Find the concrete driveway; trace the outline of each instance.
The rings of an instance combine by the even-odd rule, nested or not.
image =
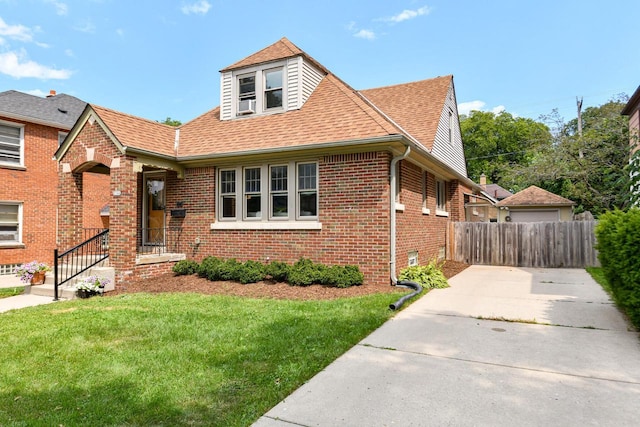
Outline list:
[[[260,427],[315,426],[584,426],[638,426],[640,411],[640,344],[638,333],[633,331],[602,289],[582,269],[543,269],[473,266],[450,280],[451,288],[432,291],[393,318],[272,409],[253,425]]]

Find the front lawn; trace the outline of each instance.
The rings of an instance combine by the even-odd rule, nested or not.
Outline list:
[[[18,295],[21,295],[24,291],[24,286],[17,286],[19,287],[1,288],[0,289],[0,299]]]
[[[0,426],[145,425],[194,425],[247,426],[393,315],[388,306],[401,294],[391,293],[327,301],[294,301],[244,298],[229,296],[175,293],[154,295],[130,294],[57,303],[0,314],[1,327],[0,335]]]

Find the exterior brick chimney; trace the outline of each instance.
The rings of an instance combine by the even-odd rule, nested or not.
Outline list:
[[[50,90],[49,95],[48,93],[47,98],[53,97],[56,96],[56,91],[54,90]]]
[[[480,180],[479,184],[484,188],[482,189],[486,189],[487,182],[486,177],[486,176],[484,173],[480,175]]]

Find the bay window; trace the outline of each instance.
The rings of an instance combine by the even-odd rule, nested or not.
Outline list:
[[[280,165],[276,166],[270,166],[270,174],[271,186],[270,190],[271,216],[273,218],[288,218],[288,166],[284,165]]]
[[[220,205],[222,206],[221,213],[222,218],[229,218],[236,219],[236,170],[222,170],[220,174],[220,195],[221,201]]]
[[[261,192],[260,188],[261,180],[261,168],[245,168],[245,218],[261,218]]]

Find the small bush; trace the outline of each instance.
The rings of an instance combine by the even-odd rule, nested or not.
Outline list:
[[[271,278],[271,280],[278,282],[287,282],[289,273],[291,267],[287,264],[283,262],[273,261],[265,266],[265,274]]]
[[[265,267],[262,263],[255,261],[249,260],[239,266],[236,271],[237,275],[234,280],[236,280],[243,284],[254,283],[264,280],[265,276]]]
[[[408,267],[402,270],[399,276],[399,280],[407,280],[419,283],[427,290],[437,288],[445,288],[449,286],[447,280],[442,271],[441,266],[436,259],[434,259],[424,266],[414,266]]]
[[[364,274],[360,272],[359,268],[354,265],[339,266],[335,265],[328,267],[324,270],[324,275],[322,283],[328,286],[344,288],[361,285],[364,280]]]
[[[219,269],[219,280],[232,281],[239,281],[242,264],[235,259],[236,258],[232,258],[224,261],[220,264]]]
[[[197,273],[199,265],[195,260],[180,260],[173,266],[172,271],[177,275],[191,275]]]
[[[220,275],[219,271],[220,265],[224,262],[220,259],[212,256],[210,256],[203,259],[197,269],[197,274],[201,277],[206,278],[209,280],[214,281],[219,280]]]
[[[300,258],[291,268],[289,272],[288,279],[289,284],[296,286],[308,286],[314,284],[321,284],[324,280],[324,271],[326,266],[319,264],[314,264],[310,259]]]

